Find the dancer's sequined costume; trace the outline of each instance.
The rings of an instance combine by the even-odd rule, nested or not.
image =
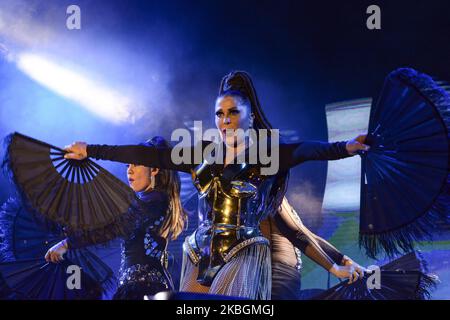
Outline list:
[[[69,248],[76,248],[92,244],[105,242],[117,237],[122,237],[121,252],[121,264],[119,274],[119,286],[113,299],[132,299],[142,300],[145,295],[153,295],[161,291],[173,290],[173,284],[167,269],[167,240],[158,235],[158,231],[162,225],[167,214],[168,206],[168,199],[165,193],[156,191],[137,193],[137,197],[125,218],[120,221],[122,225],[117,228],[113,225],[104,228],[93,242],[92,237],[86,238],[81,235],[72,236],[67,239]]]

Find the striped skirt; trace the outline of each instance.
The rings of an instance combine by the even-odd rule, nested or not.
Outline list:
[[[180,291],[187,292],[207,293],[214,294],[232,296],[256,300],[271,300],[271,280],[272,276],[271,265],[271,254],[269,245],[257,243],[246,247],[241,250],[218,271],[210,287],[201,285],[197,282],[198,270],[198,266],[194,265],[187,254],[183,252],[183,261],[181,278],[180,283]]]

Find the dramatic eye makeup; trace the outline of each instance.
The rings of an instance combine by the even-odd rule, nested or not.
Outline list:
[[[229,114],[232,115],[236,115],[240,114],[240,110],[238,110],[238,109],[234,107],[235,108],[230,108],[228,111]],[[221,110],[217,110],[215,113],[216,116],[220,118],[220,117],[224,116],[224,112]]]

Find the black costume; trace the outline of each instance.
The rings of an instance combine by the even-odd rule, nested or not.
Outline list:
[[[169,204],[167,194],[157,191],[136,193],[136,198],[125,218],[121,221],[122,225],[118,229],[113,225],[104,228],[94,242],[99,243],[112,240],[115,231],[104,233],[105,229],[116,230],[123,230],[115,236],[123,238],[119,279],[119,286],[113,299],[121,299],[142,300],[145,295],[153,295],[159,292],[173,289],[173,284],[170,275],[167,270],[167,240],[157,234],[163,223],[168,211]],[[70,249],[77,248],[93,244],[92,237],[84,237],[80,234],[69,236],[67,242]]]

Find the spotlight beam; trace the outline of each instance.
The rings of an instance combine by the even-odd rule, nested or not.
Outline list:
[[[36,81],[60,95],[77,103],[92,113],[106,120],[116,124],[127,123],[133,123],[135,120],[130,109],[131,103],[130,99],[107,87],[80,74],[35,54],[24,53],[17,56],[17,65],[20,70]]]

